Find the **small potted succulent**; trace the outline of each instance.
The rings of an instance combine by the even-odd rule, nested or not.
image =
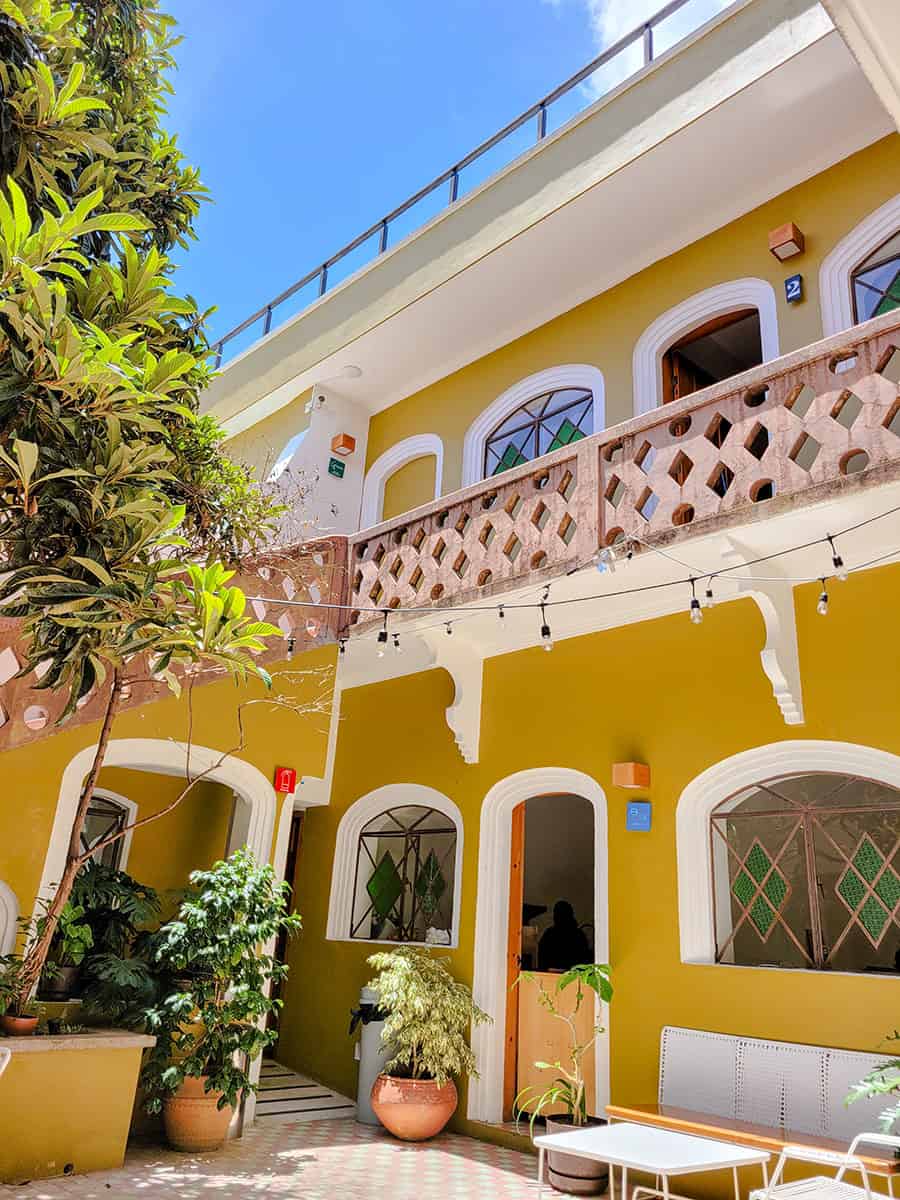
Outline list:
[[[532,1135],[538,1118],[545,1119],[547,1133],[560,1133],[591,1124],[605,1125],[605,1120],[587,1113],[584,1067],[585,1056],[605,1029],[597,1020],[593,1020],[591,1035],[585,1042],[578,1031],[575,1018],[585,1002],[595,1005],[595,997],[607,1003],[611,1000],[613,992],[607,964],[585,964],[575,966],[559,975],[554,991],[548,991],[543,979],[530,972],[522,972],[516,983],[537,983],[539,1004],[552,1016],[568,1026],[569,1046],[567,1062],[535,1062],[537,1068],[555,1072],[555,1078],[544,1091],[534,1085],[524,1089],[516,1096],[515,1105],[520,1117],[528,1112]],[[577,1195],[591,1195],[605,1191],[608,1183],[608,1171],[604,1164],[551,1150],[547,1157],[549,1180],[556,1190]],[[573,984],[576,988],[574,1004],[564,1012],[561,1000],[562,993]],[[561,1106],[564,1112],[549,1115],[546,1110]]]
[[[290,935],[300,929],[300,916],[288,912],[290,888],[277,880],[271,866],[259,866],[246,848],[206,870],[191,873],[192,892],[182,903],[178,914],[154,935],[152,957],[158,971],[177,981],[175,989],[148,1011],[148,1028],[158,1038],[146,1061],[141,1075],[147,1111],[162,1114],[168,1140],[178,1149],[196,1151],[218,1149],[224,1142],[233,1112],[243,1094],[255,1089],[249,1074],[250,1065],[277,1037],[277,1032],[266,1028],[267,1017],[282,1005],[270,996],[270,985],[286,976],[288,967],[277,962],[267,949],[282,931]]]
[[[380,1007],[388,1014],[381,1039],[392,1055],[373,1085],[371,1099],[374,1112],[384,1126],[397,1137],[411,1141],[427,1140],[441,1131],[457,1108],[458,1096],[453,1077],[478,1074],[466,1036],[471,1026],[491,1019],[474,1003],[470,988],[453,978],[443,960],[418,947],[401,947],[393,951],[373,954],[368,960],[378,973],[368,986],[377,993]]]

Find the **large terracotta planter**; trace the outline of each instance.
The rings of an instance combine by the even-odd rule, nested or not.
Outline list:
[[[27,1036],[35,1033],[39,1020],[38,1016],[16,1016],[7,1013],[0,1016],[0,1030],[8,1036]]]
[[[374,1112],[385,1128],[401,1140],[422,1141],[435,1136],[444,1128],[457,1107],[458,1097],[455,1085],[451,1079],[440,1088],[435,1081],[395,1078],[381,1073],[376,1079],[371,1092],[371,1101]]]
[[[174,1148],[185,1151],[206,1151],[218,1149],[223,1145],[234,1110],[230,1105],[220,1109],[217,1105],[221,1093],[217,1091],[205,1092],[206,1077],[186,1077],[176,1094],[164,1101],[163,1118],[167,1138]]]
[[[547,1171],[549,1180],[554,1189],[572,1195],[595,1195],[606,1191],[608,1184],[608,1169],[607,1164],[557,1151],[547,1151]],[[546,1133],[551,1134],[571,1132],[574,1128],[570,1117],[547,1117],[546,1122]],[[600,1118],[588,1117],[588,1125],[606,1125],[606,1121]]]

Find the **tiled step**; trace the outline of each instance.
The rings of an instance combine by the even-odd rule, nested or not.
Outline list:
[[[262,1065],[256,1109],[256,1119],[263,1122],[282,1121],[309,1121],[333,1118],[345,1118],[355,1116],[355,1103],[330,1089],[275,1062],[267,1061]]]

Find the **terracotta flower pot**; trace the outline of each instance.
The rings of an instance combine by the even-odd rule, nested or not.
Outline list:
[[[234,1110],[230,1105],[219,1110],[217,1106],[221,1092],[204,1090],[207,1077],[186,1077],[175,1095],[165,1100],[163,1111],[164,1126],[168,1140],[174,1148],[185,1151],[205,1151],[218,1149],[223,1145]]]
[[[608,1169],[606,1164],[557,1151],[549,1151],[547,1155],[547,1171],[549,1180],[554,1189],[572,1195],[595,1195],[606,1191],[608,1184]],[[574,1126],[570,1117],[546,1117],[546,1134],[571,1132]],[[587,1125],[607,1125],[606,1120],[588,1116]]]
[[[371,1092],[372,1109],[383,1125],[398,1138],[411,1141],[422,1141],[433,1137],[443,1129],[456,1109],[458,1101],[457,1091],[452,1079],[440,1088],[434,1080],[419,1080],[395,1078],[381,1073],[376,1079]]]
[[[27,1036],[35,1033],[39,1020],[38,1016],[16,1016],[8,1013],[0,1016],[0,1031],[9,1036]]]

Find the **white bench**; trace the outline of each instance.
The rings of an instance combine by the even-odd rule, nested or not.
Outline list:
[[[798,1142],[845,1150],[856,1135],[878,1128],[883,1099],[861,1100],[849,1106],[845,1103],[850,1087],[885,1059],[883,1055],[722,1034],[679,1027],[665,1027],[661,1039],[658,1104],[610,1105],[608,1111],[612,1118],[638,1122],[780,1150],[787,1143]],[[900,1171],[900,1165],[891,1155],[864,1155],[869,1171],[890,1177]]]

